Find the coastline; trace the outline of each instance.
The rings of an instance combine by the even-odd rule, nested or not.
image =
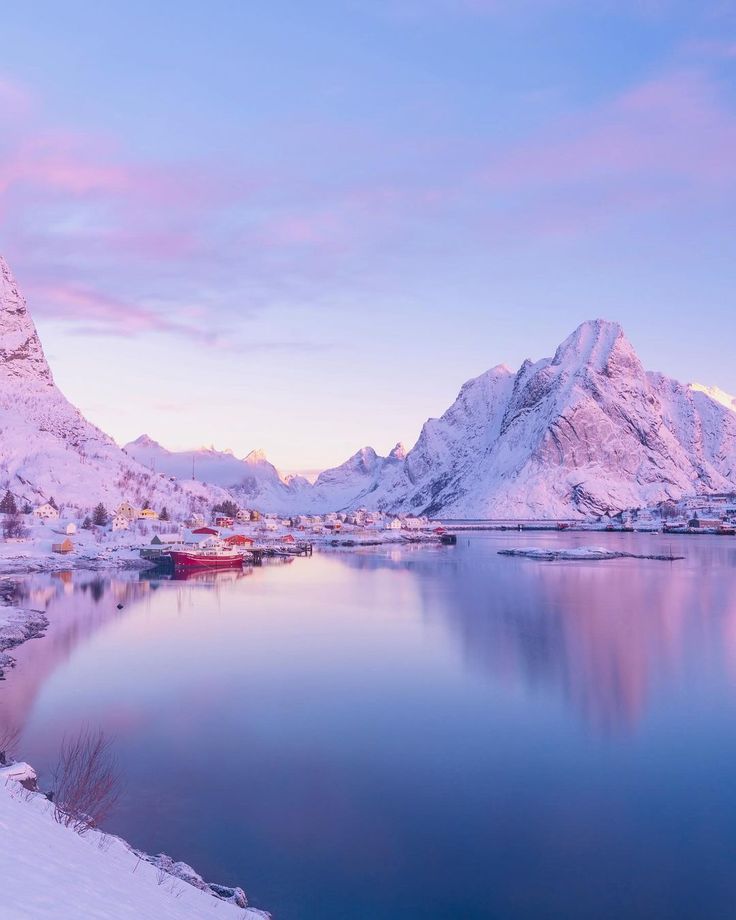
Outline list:
[[[0,826],[9,831],[6,839],[38,847],[41,841],[49,848],[44,860],[56,861],[64,890],[55,889],[46,896],[41,890],[49,881],[48,872],[40,873],[14,887],[3,886],[2,904],[19,912],[13,915],[35,918],[60,916],[56,899],[60,896],[76,905],[89,895],[104,904],[104,913],[96,913],[97,907],[93,902],[75,915],[113,920],[136,917],[165,918],[187,920],[207,916],[221,905],[234,910],[231,916],[249,920],[271,920],[268,912],[248,906],[247,896],[241,887],[207,882],[192,867],[165,854],[152,855],[137,849],[121,837],[93,829],[82,836],[54,821],[51,803],[37,788],[35,770],[23,761],[0,766]],[[13,576],[54,573],[68,570],[91,571],[143,570],[151,567],[146,560],[121,556],[117,559],[80,557],[55,560],[51,557],[34,559],[24,558],[25,565],[0,573],[0,681],[6,680],[16,661],[8,652],[35,638],[44,638],[50,620],[43,611],[13,604],[18,585]],[[0,847],[0,863],[4,879],[21,879],[28,870],[18,846]],[[48,904],[48,914],[34,902],[32,910],[24,907],[29,891]],[[114,902],[106,900],[111,896],[100,888],[109,884],[116,890]],[[114,867],[98,865],[100,859],[110,854]],[[74,839],[86,847],[81,856],[72,850],[81,846]],[[15,803],[26,812],[31,809],[32,815],[16,810]]]
[[[4,680],[7,671],[14,667],[16,661],[7,651],[13,649],[32,639],[42,637],[49,624],[48,617],[41,611],[30,608],[21,608],[9,604],[5,605],[0,604],[0,680]]]
[[[208,884],[194,869],[163,854],[154,857],[137,850],[122,838],[92,828],[83,835],[55,821],[52,804],[44,794],[34,789],[36,773],[28,764],[21,762],[0,767],[0,827],[10,832],[0,834],[0,862],[3,879],[2,905],[13,917],[37,920],[67,917],[83,917],[87,920],[192,920],[211,916],[247,920],[271,920],[268,912],[248,906],[246,895],[241,888]]]

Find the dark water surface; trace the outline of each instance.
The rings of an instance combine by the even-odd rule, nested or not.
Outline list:
[[[47,770],[64,734],[87,722],[113,735],[127,790],[108,828],[153,853],[163,851],[192,864],[209,880],[244,885],[254,905],[272,909],[276,920],[540,918],[736,918],[736,538],[621,535],[479,533],[460,537],[458,546],[353,551],[263,567],[247,575],[175,582],[77,573],[70,577],[36,576],[23,581],[27,605],[48,609],[49,634],[16,650],[18,667],[0,687],[0,724],[22,725],[21,754]],[[633,560],[546,563],[496,555],[498,547],[536,545],[606,545],[641,552],[676,550],[688,558],[676,563]]]

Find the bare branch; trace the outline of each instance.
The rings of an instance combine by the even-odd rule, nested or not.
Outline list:
[[[86,726],[74,737],[64,739],[53,775],[54,793],[54,816],[58,822],[74,829],[81,834],[99,825],[115,806],[120,794],[120,779],[115,759],[111,751],[111,742],[101,730],[93,731]]]

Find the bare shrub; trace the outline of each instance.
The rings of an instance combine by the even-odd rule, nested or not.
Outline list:
[[[6,540],[13,539],[21,539],[25,538],[29,535],[29,531],[20,515],[16,514],[5,514],[2,526],[3,535]]]
[[[93,731],[86,726],[74,737],[64,739],[53,775],[54,818],[60,823],[82,834],[99,825],[114,807],[120,795],[121,785],[116,761],[111,751],[111,742],[101,730]]]
[[[4,766],[12,762],[13,755],[20,736],[20,728],[14,727],[9,725],[4,727],[0,728],[0,766]]]

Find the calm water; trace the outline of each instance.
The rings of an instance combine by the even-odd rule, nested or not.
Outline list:
[[[114,738],[128,790],[109,828],[150,852],[165,851],[192,864],[210,880],[244,885],[253,903],[272,910],[276,920],[539,918],[731,918],[736,911],[736,538],[672,538],[672,547],[688,557],[677,563],[638,561],[547,563],[497,556],[503,545],[620,545],[640,552],[667,549],[670,540],[642,535],[473,534],[453,548],[412,548],[329,554],[209,580],[163,581],[75,573],[73,577],[36,576],[23,582],[28,604],[47,608],[52,625],[46,637],[17,649],[18,668],[0,687],[0,722],[23,725],[21,753],[42,769],[52,761],[62,735],[82,723],[101,726]]]

